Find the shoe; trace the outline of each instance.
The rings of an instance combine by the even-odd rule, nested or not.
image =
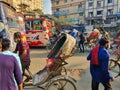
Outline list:
[[[28,77],[23,81],[26,82],[27,82],[31,80],[32,79],[31,75],[30,77]]]

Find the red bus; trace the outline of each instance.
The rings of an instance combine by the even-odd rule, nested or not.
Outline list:
[[[46,46],[48,44],[49,38],[50,29],[52,26],[50,22],[49,22],[47,18],[27,18],[26,17],[25,22],[26,36],[28,44],[30,45],[28,46]]]

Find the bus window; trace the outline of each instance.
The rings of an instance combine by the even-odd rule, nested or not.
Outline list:
[[[32,21],[25,21],[25,29],[26,31],[31,30],[31,26],[30,22]]]
[[[16,12],[11,8],[4,4],[5,15],[7,20],[8,26],[11,27],[18,27],[18,19],[16,15]]]
[[[33,26],[34,30],[41,30],[42,29],[40,20],[34,20],[33,22]]]

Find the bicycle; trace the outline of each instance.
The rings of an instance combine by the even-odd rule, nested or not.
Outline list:
[[[119,53],[120,55],[119,49],[115,51],[114,54],[118,56],[117,57],[113,59],[111,57],[109,65],[109,69],[113,76],[116,78],[119,76],[120,76],[120,57]]]

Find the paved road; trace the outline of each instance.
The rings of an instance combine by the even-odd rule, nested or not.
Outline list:
[[[89,71],[89,63],[86,59],[86,57],[88,53],[87,52],[85,53],[78,53],[75,55],[65,60],[70,64],[66,65],[67,70],[69,75],[77,80],[76,87],[77,85],[77,90],[92,90],[90,89],[91,85],[91,77]],[[37,71],[38,71],[43,69],[46,63],[46,59],[47,59],[48,52],[42,48],[35,48],[33,49],[32,47],[31,52],[31,60],[32,58],[31,65],[30,69],[34,75]],[[118,78],[112,83],[113,87],[113,90],[120,90],[120,77]],[[24,90],[42,90],[42,89],[30,87],[25,87]],[[103,90],[103,88],[101,84],[100,86],[100,90]]]

